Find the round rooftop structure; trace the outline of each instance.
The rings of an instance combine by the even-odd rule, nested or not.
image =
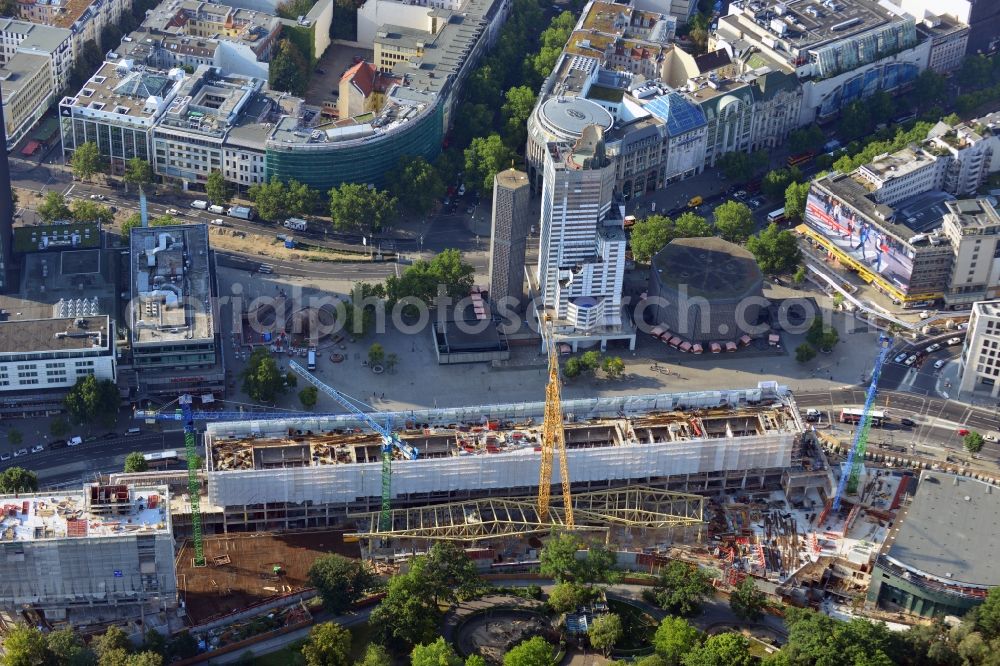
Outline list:
[[[744,248],[716,237],[675,239],[653,257],[648,296],[655,299],[652,311],[658,325],[666,326],[672,332],[691,341],[736,340],[759,322],[761,307],[767,303],[763,298],[763,276],[752,254]]]
[[[553,97],[543,102],[539,110],[539,117],[545,130],[557,137],[563,139],[574,139],[580,137],[584,128],[590,125],[599,125],[605,130],[612,128],[613,120],[611,114],[599,105],[587,99],[575,97]]]

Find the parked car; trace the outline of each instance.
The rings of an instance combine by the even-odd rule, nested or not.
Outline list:
[[[44,445],[39,444],[34,446],[31,449],[31,453],[38,453],[44,451]]]
[[[461,197],[465,195],[466,189],[464,183],[460,185],[458,189],[458,196]]]
[[[59,440],[54,440],[48,443],[48,449],[53,450],[64,448],[69,445],[68,444],[67,440],[63,439],[57,439]]]
[[[93,194],[88,197],[92,200],[102,201],[107,200],[105,196],[101,194]]]
[[[900,419],[901,425],[909,427],[916,427],[916,422],[909,418],[904,417]]]
[[[221,218],[216,218],[212,220],[211,219],[211,224],[217,226],[226,226],[226,225],[225,221]]]
[[[10,460],[12,456],[11,455],[10,453],[4,453],[0,454],[0,461],[6,461]]]
[[[183,214],[177,209],[171,208],[167,208],[165,212],[169,215],[174,215],[174,216]]]
[[[936,361],[935,362],[933,366],[935,370],[941,369],[945,364],[947,360],[948,359],[940,359]]]
[[[964,428],[960,428],[956,431],[958,435],[963,437],[969,435],[970,433],[969,429]]]
[[[67,441],[68,446],[77,446],[83,443],[83,439],[79,436],[75,436],[71,438]]]
[[[949,338],[946,342],[947,345],[950,346],[961,344],[962,341],[960,337],[951,337],[953,338]]]
[[[991,442],[996,442],[998,438],[996,434],[992,433],[989,433],[984,436],[984,440]]]
[[[907,357],[907,352],[902,352],[904,353],[899,354],[894,358],[894,362],[898,363],[902,363]]]
[[[911,366],[915,363],[917,359],[917,355],[911,355],[903,362],[907,366]]]
[[[925,351],[929,354],[938,351],[941,347],[940,343],[935,343],[927,347]]]
[[[27,448],[21,448],[13,453],[13,457],[19,457],[23,455],[27,455],[29,453],[28,452]]]

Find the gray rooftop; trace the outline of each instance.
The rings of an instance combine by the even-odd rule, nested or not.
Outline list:
[[[90,316],[92,317],[21,320],[11,320],[0,322],[0,358],[6,354],[19,354],[52,351],[97,350],[110,351],[109,326],[109,318],[105,316]]]
[[[579,136],[586,126],[597,124],[606,130],[612,128],[613,118],[604,108],[589,100],[581,97],[552,97],[543,102],[539,110],[539,114],[544,123],[570,136]]]
[[[30,49],[48,53],[55,51],[59,46],[72,37],[71,31],[67,29],[54,27],[5,18],[0,20],[0,32],[6,35],[10,35],[20,40],[18,46],[23,49]]]
[[[2,82],[3,95],[5,99],[10,95],[22,89],[39,70],[48,66],[50,59],[48,55],[25,53],[15,53],[0,69],[0,76]]]
[[[924,470],[911,504],[894,540],[882,554],[902,565],[946,582],[993,586],[1000,585],[1000,561],[994,558],[1000,550],[1000,491],[986,483],[965,477]]]
[[[990,228],[1000,227],[1000,216],[988,199],[981,198],[979,199],[967,199],[955,201],[949,201],[944,204],[947,208],[951,218],[959,223],[963,229],[975,233],[981,233]]]

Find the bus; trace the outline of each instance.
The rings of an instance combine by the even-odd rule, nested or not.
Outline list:
[[[840,423],[859,424],[864,412],[862,409],[844,408],[840,415]],[[871,424],[875,427],[881,427],[887,419],[885,412],[881,410],[873,410],[871,414]]]
[[[307,369],[310,371],[315,371],[316,367],[316,348],[309,348],[307,358]]]
[[[178,459],[178,452],[175,450],[166,450],[159,452],[155,452],[143,454],[144,459],[150,467],[165,466],[172,462],[176,462]]]
[[[792,155],[788,157],[786,162],[788,167],[800,166],[810,161],[815,157],[815,153],[812,151],[807,151],[796,155]]]
[[[767,217],[769,223],[780,223],[785,221],[785,208],[780,208],[776,210],[769,213]]]

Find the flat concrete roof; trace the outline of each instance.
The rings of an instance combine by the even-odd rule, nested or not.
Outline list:
[[[58,351],[93,350],[110,350],[109,329],[109,319],[106,315],[75,318],[71,317],[63,318],[25,320],[9,320],[0,322],[0,355]]]
[[[0,32],[22,39],[18,44],[18,48],[27,49],[49,53],[55,51],[59,46],[72,37],[72,32],[68,29],[37,24],[29,22],[10,19],[0,19]]]
[[[593,102],[581,97],[552,97],[543,103],[539,112],[548,124],[572,136],[579,136],[587,125],[597,125],[608,131],[613,125],[613,118],[604,108]]]
[[[924,470],[911,504],[895,538],[883,554],[903,566],[948,582],[990,586],[1000,585],[1000,560],[995,558],[1000,549],[1000,490],[986,483],[963,476]]]
[[[653,257],[651,264],[662,284],[677,288],[684,284],[690,294],[704,297],[713,300],[738,300],[751,295],[760,295],[762,287],[762,274],[752,254],[744,248],[717,237],[675,238]]]

